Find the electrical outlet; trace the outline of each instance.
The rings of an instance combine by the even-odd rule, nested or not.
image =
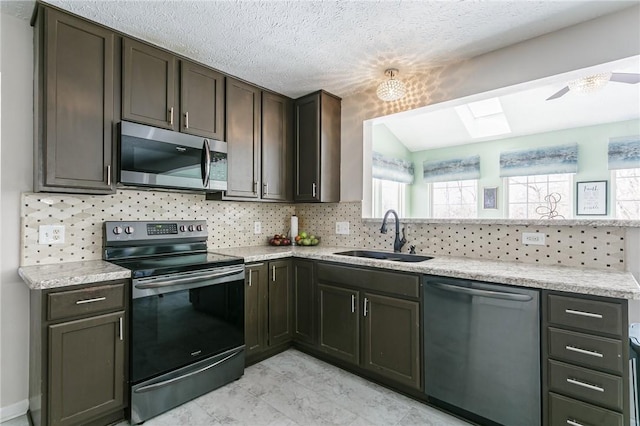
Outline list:
[[[529,245],[545,245],[545,234],[543,233],[522,233],[522,244]]]
[[[260,234],[262,233],[261,228],[261,222],[254,222],[254,234]]]
[[[39,244],[63,244],[65,241],[65,225],[39,225]]]
[[[347,235],[350,233],[349,228],[349,222],[336,222],[336,228],[335,233],[338,234]]]

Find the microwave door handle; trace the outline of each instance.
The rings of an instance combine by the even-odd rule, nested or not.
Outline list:
[[[203,147],[203,152],[201,168],[202,174],[203,185],[206,189],[209,185],[210,175],[210,168],[211,158],[209,140],[204,138]]]

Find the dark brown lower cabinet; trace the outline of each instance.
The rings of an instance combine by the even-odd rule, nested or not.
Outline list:
[[[123,377],[125,354],[122,326],[125,313],[122,311],[49,326],[49,336],[50,354],[49,361],[50,383],[50,425],[75,425],[80,424],[100,414],[123,406],[125,391]]]
[[[314,262],[308,260],[294,259],[292,263],[293,273],[293,326],[294,340],[298,343],[312,346],[316,344],[316,322],[315,318],[316,306],[316,288],[314,270]]]
[[[275,346],[279,344],[290,342],[293,334],[292,329],[292,293],[291,264],[290,260],[284,260],[269,262],[269,337],[268,335],[269,346]]]
[[[46,290],[32,290],[30,295],[31,311],[29,398],[30,402],[29,413],[34,426],[106,425],[116,423],[124,417],[128,401],[127,383],[128,379],[127,336],[128,281],[112,281],[83,286]]]
[[[251,364],[276,352],[287,347],[292,338],[292,318],[293,306],[292,297],[293,291],[290,259],[263,263],[248,264],[246,268],[245,281],[245,339],[247,364]]]
[[[267,348],[268,318],[268,298],[267,265],[264,263],[247,265],[245,277],[245,343],[246,357],[249,358],[254,355],[263,351]]]
[[[420,284],[418,275],[318,262],[316,266],[318,302],[319,333],[317,349],[335,359],[353,365],[359,373],[369,374],[391,385],[398,385],[403,389],[421,390],[420,301]]]
[[[395,381],[414,388],[420,389],[420,375],[419,352],[420,343],[419,328],[419,302],[406,300],[369,293],[364,293],[366,313],[363,317],[364,323],[362,334],[364,342],[363,359],[363,367]]]
[[[319,306],[319,349],[324,352],[336,358],[358,365],[360,361],[359,342],[360,328],[358,291],[325,284],[318,284]]]

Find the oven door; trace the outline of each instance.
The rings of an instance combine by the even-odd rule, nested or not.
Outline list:
[[[189,272],[137,279],[133,280],[132,290],[131,341],[131,379],[133,384],[167,373],[244,345],[244,264]]]
[[[227,170],[227,142],[206,139],[190,135],[123,121],[121,125],[120,152],[120,182],[126,185],[209,190],[226,190]]]

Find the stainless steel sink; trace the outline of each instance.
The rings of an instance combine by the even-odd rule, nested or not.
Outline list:
[[[361,250],[350,250],[352,251],[338,252],[334,254],[340,255],[365,258],[403,262],[419,262],[432,259],[433,257],[412,254],[392,253],[379,251]]]

